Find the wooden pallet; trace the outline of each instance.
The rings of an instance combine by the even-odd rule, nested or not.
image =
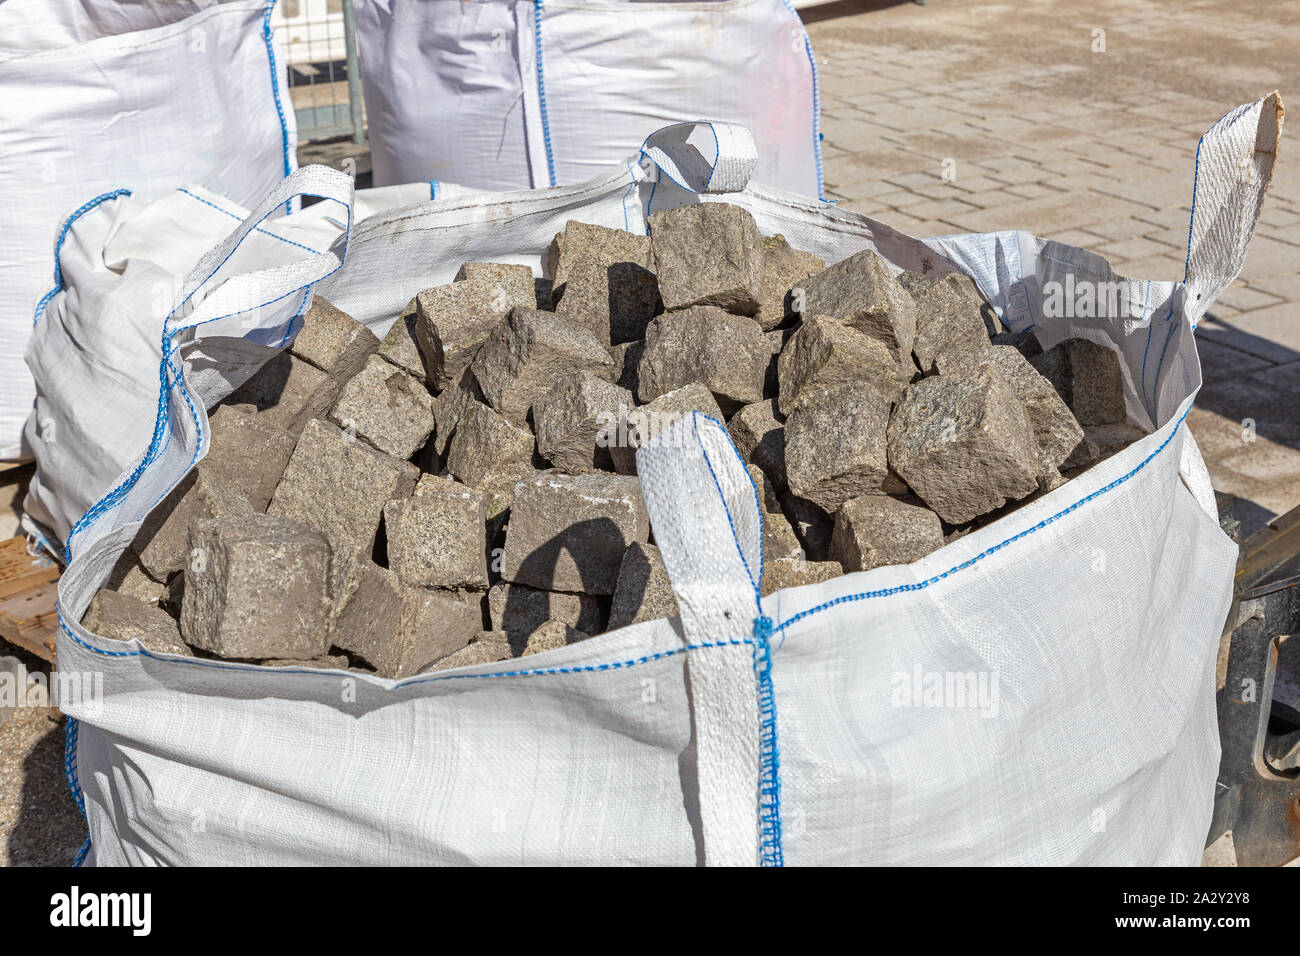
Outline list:
[[[57,621],[55,606],[60,568],[56,563],[41,564],[40,560],[27,553],[26,539],[20,535],[0,542],[0,638],[50,662],[54,662]]]

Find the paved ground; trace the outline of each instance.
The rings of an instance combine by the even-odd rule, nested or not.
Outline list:
[[[1276,89],[1300,103],[1295,37],[1300,35],[1300,5],[1250,0],[1204,0],[1171,4],[1127,0],[978,3],[971,0],[934,0],[927,7],[850,0],[804,10],[821,67],[827,196],[915,236],[1020,228],[1098,252],[1121,274],[1139,279],[1182,279],[1197,140],[1225,111]],[[1300,152],[1288,147],[1285,132],[1276,175],[1241,279],[1220,298],[1198,334],[1207,382],[1189,419],[1217,488],[1240,496],[1238,510],[1247,531],[1300,502],[1300,176]]]
[[[1177,280],[1183,273],[1196,140],[1223,112],[1273,90],[1300,95],[1294,40],[1300,33],[1300,6],[1251,0],[1160,3],[1063,0],[1009,3],[933,0],[925,7],[850,1],[804,10],[821,64],[827,191],[842,203],[915,235],[1022,228],[1099,252],[1126,276]],[[1199,331],[1207,382],[1190,420],[1218,488],[1242,496],[1240,515],[1249,529],[1300,502],[1300,211],[1300,152],[1284,145],[1273,188],[1241,280],[1223,296]],[[0,864],[65,864],[84,838],[84,828],[63,783],[61,723],[46,711],[25,711],[0,730]],[[1255,420],[1256,441],[1243,441],[1243,420]],[[337,159],[328,149],[311,158]],[[956,176],[944,181],[945,160]]]

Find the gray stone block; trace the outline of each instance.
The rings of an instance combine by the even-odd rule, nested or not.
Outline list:
[[[663,314],[652,321],[647,330],[646,347],[638,367],[638,398],[645,404],[670,391],[700,381],[711,390],[724,413],[728,413],[743,405],[762,400],[766,369],[770,361],[771,348],[758,324],[752,319],[727,313],[717,307],[697,307]]]
[[[1067,460],[1062,463],[1061,467],[1076,473],[1078,469],[1086,469],[1120,451],[1150,433],[1138,426],[1125,423],[1121,424],[1093,425],[1083,426],[1083,439]]]
[[[467,408],[476,403],[487,404],[472,373],[467,369],[457,380],[435,397],[432,405],[435,422],[435,430],[432,438],[426,447],[432,447],[438,456],[445,456],[460,419]]]
[[[330,374],[286,351],[272,358],[223,401],[226,405],[252,404],[261,420],[294,433],[299,433],[311,417],[324,417],[340,385]]]
[[[372,546],[384,506],[389,500],[409,496],[420,473],[415,466],[376,450],[362,441],[348,438],[341,429],[330,423],[313,419],[304,429],[268,509],[269,514],[297,521],[326,535],[337,551],[360,549],[368,553]],[[267,657],[292,655],[262,654]]]
[[[638,389],[639,373],[639,364],[645,349],[644,339],[639,341],[622,343],[611,347],[609,351],[615,362],[615,369],[617,373],[615,380],[616,384],[635,395]]]
[[[769,595],[779,590],[824,582],[840,576],[845,572],[837,561],[818,561],[808,560],[798,557],[787,557],[772,562],[765,567],[760,589],[763,596]]]
[[[1062,342],[1040,355],[1031,358],[1030,362],[1057,390],[1081,425],[1124,424],[1127,418],[1127,407],[1124,399],[1123,376],[1119,354],[1113,349],[1079,338],[1072,338]]]
[[[400,459],[408,459],[422,447],[434,429],[433,399],[421,381],[377,355],[371,355],[361,370],[347,381],[329,415],[331,421],[345,429],[352,429],[355,434],[381,451]]]
[[[528,309],[516,309],[494,332],[475,358],[470,369],[489,405],[513,422],[522,425],[532,404],[544,395],[560,380],[585,370],[608,380],[616,375],[614,361],[606,349],[584,329],[554,314]]]
[[[466,280],[422,291],[417,296],[416,337],[428,376],[427,381],[433,392],[439,392],[455,381],[470,364],[481,347],[515,306],[530,309],[535,304],[532,292],[523,300],[513,298],[508,290],[488,280]]]
[[[427,382],[429,377],[416,336],[417,299],[413,298],[390,327],[380,345],[376,354],[421,380]]]
[[[811,501],[801,498],[787,491],[780,496],[780,503],[803,548],[805,556],[811,561],[816,562],[825,560],[829,554],[830,544],[833,528],[833,518],[831,514]]]
[[[531,474],[534,437],[526,427],[514,424],[501,415],[481,403],[471,402],[464,408],[447,452],[447,468],[456,479],[474,488],[485,490],[490,486],[500,489],[496,479],[508,479],[511,485]],[[489,506],[489,516],[498,513]]]
[[[326,372],[357,367],[364,363],[365,357],[379,349],[380,341],[367,327],[316,294],[309,310],[304,314],[303,325],[289,348],[290,353]]]
[[[551,299],[555,312],[585,329],[604,345],[641,340],[647,324],[662,308],[658,284],[653,270],[650,239],[646,236],[570,220],[562,233],[556,236],[548,253],[548,261],[553,280]]]
[[[630,410],[626,416],[626,426],[616,437],[611,453],[614,466],[621,474],[636,474],[635,454],[638,448],[652,440],[682,417],[697,411],[722,423],[726,420],[709,388],[697,381],[663,394],[647,404]]]
[[[990,341],[995,346],[1005,345],[1015,347],[1025,358],[1030,359],[1043,353],[1043,349],[1037,338],[1032,331],[1018,332],[999,332],[991,336]]]
[[[493,585],[488,594],[488,608],[493,631],[504,634],[514,641],[523,640],[546,620],[560,620],[585,633],[594,634],[605,630],[603,613],[599,600],[587,594],[554,592],[503,581]]]
[[[609,475],[566,476],[552,473],[519,483],[516,489],[506,541],[502,575],[506,580],[544,589],[607,595],[613,593],[623,552],[634,541],[648,541],[649,523],[638,481],[633,477]]]
[[[785,426],[783,417],[778,416],[775,400],[766,400],[745,406],[735,413],[727,424],[728,433],[745,461],[757,465],[772,482],[778,492],[783,492],[787,486],[785,451]]]
[[[827,389],[861,383],[893,399],[899,398],[911,375],[901,370],[886,346],[877,339],[842,324],[838,320],[823,316],[811,316],[803,322],[784,348],[778,360],[779,391],[777,401],[778,410],[787,417],[800,405],[806,395],[817,395]]]
[[[536,292],[532,270],[526,265],[509,264],[490,262],[468,262],[461,265],[453,281],[470,281],[490,285],[503,291],[514,304],[531,307],[535,304]]]
[[[884,343],[901,369],[907,370],[912,364],[911,355],[916,335],[917,318],[915,301],[892,275],[882,259],[873,250],[864,250],[809,278],[803,284],[803,316],[825,315],[834,318]]]
[[[762,238],[752,216],[739,206],[722,203],[705,202],[653,213],[649,217],[650,238],[659,286],[665,309],[670,311],[697,306],[714,306],[735,314],[753,316],[760,306],[764,273],[764,255]]]
[[[106,589],[99,589],[82,619],[82,625],[97,635],[120,641],[137,640],[151,652],[193,657],[192,651],[182,640],[179,626],[173,618],[155,604],[146,603],[126,594]]]
[[[679,609],[659,548],[649,544],[634,541],[622,556],[611,604],[608,629],[612,630],[641,622],[678,616]]]
[[[818,256],[792,248],[781,234],[763,238],[764,265],[759,308],[755,318],[766,332],[797,319],[798,313],[793,307],[792,289],[800,286],[803,281],[825,269],[827,264]]]
[[[559,380],[532,408],[538,452],[559,470],[572,474],[614,469],[611,450],[618,444],[620,423],[636,404],[630,392],[585,370]]]
[[[538,627],[527,639],[520,656],[525,657],[560,648],[587,638],[590,636],[561,621],[549,620]]]
[[[473,642],[425,668],[421,673],[430,673],[464,667],[500,662],[509,660],[514,656],[509,643],[493,632],[480,632]]]
[[[422,475],[411,497],[389,501],[384,508],[389,567],[397,574],[402,584],[413,587],[426,587],[486,589],[489,583],[486,559],[486,510],[482,493],[455,481],[426,474]]]
[[[208,452],[199,467],[220,476],[222,483],[244,496],[254,511],[265,512],[297,442],[295,434],[270,422],[260,415],[243,411],[237,406],[218,406],[210,416],[210,443]]]
[[[246,498],[236,490],[225,472],[213,470],[204,460],[187,475],[147,516],[133,539],[133,546],[146,573],[156,580],[164,580],[185,567],[190,525],[196,520],[240,515],[254,510]]]
[[[190,534],[191,557],[185,568],[185,590],[180,623],[183,639],[193,647],[222,657],[240,659],[306,659],[324,656],[329,648],[330,596],[330,546],[324,535],[294,521],[254,513],[232,518],[195,521]]]
[[[807,499],[828,512],[832,512],[848,499],[882,491],[890,474],[886,451],[886,430],[890,415],[891,397],[863,385],[843,385],[832,389],[819,389],[803,397],[800,404],[786,419],[786,462],[788,485],[794,495]]]
[[[104,585],[105,589],[125,595],[147,604],[158,606],[167,595],[167,584],[150,576],[138,559],[133,547],[128,547],[120,556]]]
[[[762,550],[765,564],[778,559],[803,555],[803,549],[799,539],[782,510],[778,495],[773,485],[756,465],[748,464],[746,468],[756,488],[763,526]],[[752,569],[756,574],[758,569]]]
[[[929,374],[939,356],[949,354],[979,354],[990,347],[989,335],[981,311],[986,303],[971,278],[959,273],[951,273],[931,284],[916,300],[917,331],[912,351],[921,370]]]
[[[890,420],[888,434],[889,463],[924,502],[950,524],[959,525],[1037,490],[1040,469],[1037,445],[1027,413],[1007,382],[989,364],[922,380],[910,386]]]
[[[847,501],[837,510],[831,544],[831,557],[840,562],[846,572],[862,571],[889,565],[909,564],[942,547],[944,543],[943,530],[938,515],[927,508],[885,495],[868,495]]]

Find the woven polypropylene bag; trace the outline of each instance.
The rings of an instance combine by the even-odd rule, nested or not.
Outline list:
[[[1019,232],[914,240],[862,217],[751,185],[719,197],[694,193],[706,168],[744,169],[745,136],[722,129],[732,155],[692,158],[678,134],[650,144],[661,151],[581,187],[417,204],[372,217],[353,231],[343,267],[324,253],[304,254],[299,272],[259,271],[223,297],[209,265],[227,260],[270,208],[304,185],[292,179],[192,273],[185,289],[210,291],[193,313],[166,322],[191,328],[199,353],[219,356],[231,322],[274,292],[281,304],[253,323],[262,338],[290,335],[299,305],[289,289],[318,285],[335,303],[382,329],[414,290],[448,280],[460,260],[538,261],[548,239],[568,217],[644,230],[649,203],[730,200],[751,209],[761,228],[832,260],[873,247],[897,269],[968,272],[1014,330],[1032,326],[1045,347],[1078,335],[1119,351],[1129,417],[1152,433],[1054,491],[910,565],[881,568],[759,598],[761,522],[756,494],[722,425],[699,415],[680,421],[638,452],[638,474],[682,616],[623,628],[531,658],[389,681],[370,676],[168,657],[92,634],[76,622],[145,514],[206,450],[206,404],[221,397],[212,369],[166,369],[152,441],[68,537],[72,562],[60,585],[60,667],[104,674],[104,698],[68,704],[70,775],[98,863],[1137,863],[1196,863],[1209,822],[1218,757],[1213,679],[1218,636],[1229,604],[1235,547],[1219,529],[1200,457],[1183,422],[1201,383],[1193,323],[1245,256],[1245,242],[1224,248],[1215,235],[1250,236],[1273,167],[1281,109],[1274,96],[1231,112],[1201,142],[1187,283],[1137,282],[1114,314],[1064,318],[1043,313],[1049,282],[1117,280],[1101,258]]]

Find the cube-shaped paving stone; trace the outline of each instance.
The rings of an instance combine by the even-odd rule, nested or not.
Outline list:
[[[826,561],[806,560],[800,557],[787,557],[771,562],[765,566],[760,589],[764,597],[779,590],[824,582],[841,576],[845,571],[838,562],[832,560]]]
[[[809,500],[828,513],[850,498],[881,491],[889,475],[886,447],[886,434],[892,398],[870,387],[859,385],[842,385],[831,389],[818,389],[807,394],[786,420],[786,466],[789,489],[795,495]]]
[[[538,452],[560,470],[571,474],[614,469],[611,451],[618,442],[620,420],[625,420],[635,401],[631,393],[584,369],[560,380],[532,406]]]
[[[371,355],[361,370],[346,383],[330,414],[330,420],[344,429],[349,430],[381,451],[400,459],[410,458],[426,441],[434,429],[433,399],[421,381],[377,355]]]
[[[483,344],[514,307],[532,308],[534,301],[531,291],[526,299],[515,299],[508,290],[489,280],[468,279],[423,291],[417,295],[416,336],[427,372],[429,386],[435,393],[443,390],[468,367]]]
[[[447,468],[456,479],[472,487],[481,489],[490,476],[505,473],[522,476],[530,470],[535,439],[525,426],[514,424],[489,407],[472,401],[464,408],[447,452]]]
[[[832,317],[884,343],[902,370],[912,365],[911,355],[916,335],[917,319],[915,301],[892,275],[882,259],[873,250],[864,250],[809,278],[803,283],[802,314],[806,316],[823,315]]]
[[[863,571],[887,565],[907,564],[919,559],[943,546],[943,530],[938,515],[928,508],[885,495],[868,495],[846,501],[837,511],[831,545],[832,557],[841,563],[846,572]]]
[[[774,400],[767,400],[745,406],[735,413],[727,424],[728,433],[740,452],[742,459],[758,466],[772,482],[778,492],[783,492],[787,486],[785,454],[785,430],[784,417],[777,414]]]
[[[388,361],[423,381],[428,381],[428,373],[416,338],[417,298],[412,298],[408,304],[389,328],[376,353]]]
[[[509,298],[513,304],[531,307],[535,302],[536,294],[532,270],[528,266],[481,261],[463,263],[455,276],[455,281],[469,281],[489,284],[503,291]]]
[[[367,327],[319,296],[313,296],[312,307],[303,315],[303,324],[289,349],[290,353],[327,372],[332,372],[339,367],[350,368],[360,367],[366,356],[379,349],[380,341]]]
[[[766,332],[798,319],[798,311],[794,308],[795,300],[792,290],[801,287],[804,280],[824,270],[827,264],[818,256],[792,248],[781,234],[763,238],[764,266],[759,309],[755,318]]]
[[[803,555],[803,548],[792,526],[782,511],[780,500],[773,484],[757,466],[749,463],[746,468],[756,488],[763,527],[762,547],[764,563],[784,558]],[[753,573],[758,574],[757,569],[752,569]]]
[[[1000,374],[989,365],[981,365],[925,379],[910,386],[889,422],[888,444],[889,464],[930,508],[949,524],[960,525],[1038,489],[1039,452],[1030,421],[1023,405]]]
[[[389,501],[383,510],[389,565],[404,585],[415,587],[474,588],[486,590],[488,583],[485,531],[486,514],[482,493],[452,480],[425,474],[421,476],[411,497]]]
[[[225,471],[215,470],[206,464],[206,460],[189,473],[165,499],[157,505],[143,521],[132,542],[144,570],[155,579],[163,580],[185,567],[190,526],[194,521],[207,518],[227,517],[254,512],[253,507]]]
[[[548,253],[549,267],[553,275],[550,299],[556,313],[584,328],[603,344],[615,344],[643,339],[647,323],[662,309],[658,284],[653,270],[650,239],[646,236],[570,220],[555,239]]]
[[[917,329],[913,352],[920,369],[927,373],[933,369],[936,358],[943,354],[957,353],[962,354],[979,353],[990,347],[989,337],[982,312],[986,304],[973,281],[962,273],[951,273],[931,284],[916,300]]]
[[[298,434],[311,418],[324,417],[336,397],[341,384],[329,373],[286,351],[272,358],[223,401],[227,405],[250,404],[256,408],[258,416],[265,422]]]
[[[514,656],[511,646],[503,637],[495,632],[479,632],[474,641],[462,648],[426,667],[423,672],[428,673],[463,667],[506,661]]]
[[[254,513],[232,518],[201,520],[192,525],[190,537],[191,558],[185,569],[185,589],[180,624],[185,641],[193,647],[224,657],[239,659],[306,659],[324,655],[328,649],[331,602],[329,595],[330,549],[326,536],[299,523],[282,518]]]
[[[120,641],[138,640],[148,650],[159,653],[193,656],[192,651],[182,640],[177,622],[155,604],[149,604],[123,593],[101,588],[96,594],[82,619],[82,624],[94,634]]]
[[[678,616],[679,609],[659,548],[649,544],[636,542],[628,547],[622,559],[612,600],[608,626],[610,630],[645,621]]]
[[[579,631],[562,621],[548,620],[538,627],[527,639],[520,657],[529,656],[555,649],[586,639],[589,635]]]
[[[805,320],[784,348],[778,361],[779,391],[777,402],[780,412],[787,417],[798,407],[806,394],[815,395],[826,389],[850,383],[868,383],[875,391],[895,397],[900,396],[911,375],[902,371],[885,345],[878,340],[828,317],[814,316]]]
[[[1123,424],[1127,417],[1120,356],[1114,349],[1080,338],[1072,338],[1062,342],[1042,354],[1030,359],[1031,364],[1055,387],[1081,425]]]
[[[649,522],[637,479],[628,476],[602,475],[569,476],[551,473],[521,483],[516,487],[501,574],[506,580],[544,589],[607,595],[614,593],[621,558],[632,541],[648,541]]]
[[[711,417],[721,424],[725,419],[711,391],[703,384],[695,382],[667,392],[645,405],[631,409],[626,416],[626,427],[617,436],[611,451],[613,462],[619,473],[636,474],[636,450],[665,431],[681,417],[696,412]]]
[[[593,634],[605,631],[604,616],[599,600],[589,594],[554,592],[503,581],[493,585],[488,594],[488,607],[493,630],[507,635],[512,641],[520,642],[547,620],[560,620],[585,633]]]
[[[646,347],[638,367],[638,397],[645,404],[668,392],[694,382],[701,382],[710,389],[725,414],[743,405],[762,400],[765,375],[772,349],[754,319],[727,313],[716,307],[696,307],[661,315],[653,320],[647,330]]]
[[[735,314],[751,316],[757,312],[761,301],[764,272],[764,253],[761,235],[751,214],[737,205],[709,202],[689,205],[649,215],[650,236],[658,282],[665,309],[669,311],[697,306],[715,306]]]

